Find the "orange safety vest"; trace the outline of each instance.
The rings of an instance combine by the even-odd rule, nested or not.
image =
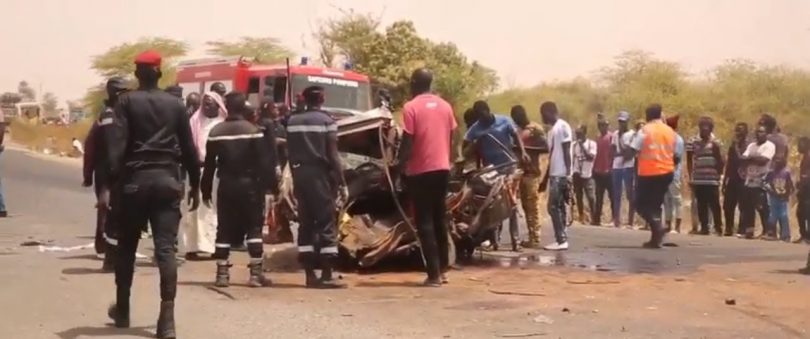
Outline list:
[[[639,152],[638,157],[638,176],[655,176],[673,173],[675,168],[674,157],[674,149],[676,141],[676,134],[673,129],[660,120],[656,120],[648,123],[643,127],[642,131],[644,138],[642,148]]]

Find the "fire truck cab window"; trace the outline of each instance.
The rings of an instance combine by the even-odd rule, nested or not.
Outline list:
[[[272,89],[272,96],[275,103],[285,103],[287,84],[287,77],[265,77],[265,84],[266,88]]]
[[[250,94],[259,93],[260,85],[260,78],[256,77],[249,78],[247,93]]]

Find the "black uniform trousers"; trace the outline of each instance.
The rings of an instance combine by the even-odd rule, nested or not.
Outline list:
[[[609,172],[605,174],[599,173],[593,173],[593,178],[595,186],[595,204],[593,210],[592,224],[596,225],[601,224],[601,219],[603,211],[604,199],[605,194],[607,193],[611,214],[613,210],[612,189],[612,173]],[[611,220],[613,220],[614,216],[611,216]]]
[[[134,270],[135,255],[143,226],[148,222],[152,228],[155,253],[160,275],[160,292],[162,301],[173,301],[176,295],[177,275],[176,247],[175,243],[181,216],[180,205],[183,194],[183,185],[179,178],[178,168],[160,169],[142,169],[126,174],[121,182],[120,215],[118,234],[118,243],[117,260],[115,269],[118,305],[128,305]]]
[[[742,197],[745,188],[743,180],[732,180],[727,183],[724,195],[723,196],[723,208],[725,219],[725,225],[726,233],[729,234],[735,233],[735,227],[736,229],[736,234],[741,235],[745,233],[745,229],[742,226],[742,211],[741,211],[739,220],[735,217],[737,208],[742,206]]]
[[[107,222],[109,211],[108,209],[101,207],[97,207],[96,222],[94,249],[97,254],[101,254],[106,252],[107,245],[107,241],[105,238],[105,226]],[[97,200],[101,195],[104,188],[103,181],[98,181],[99,177],[96,175],[94,189]]]
[[[263,255],[263,249],[262,228],[264,224],[264,209],[265,205],[264,194],[260,188],[261,184],[257,178],[247,176],[235,177],[222,174],[220,178],[217,193],[217,212],[218,224],[217,228],[215,257],[219,259],[228,260],[232,244],[241,244],[247,237],[247,246],[250,257],[254,259],[260,259]]]
[[[318,266],[319,260],[330,260],[337,257],[338,251],[336,215],[336,200],[337,192],[330,171],[324,166],[301,164],[292,164],[292,170],[294,190],[294,194],[297,201],[298,221],[299,221],[298,244],[299,260],[306,269],[313,269]]]
[[[449,265],[449,240],[446,219],[446,197],[448,189],[449,171],[439,170],[406,177],[405,185],[414,211],[417,231],[426,265],[427,274],[429,279],[439,279],[441,274]]]
[[[759,214],[761,223],[763,226],[763,233],[775,236],[775,232],[769,225],[769,217],[770,211],[765,190],[760,187],[744,187],[743,192],[740,197],[740,227],[741,231],[750,236],[754,236],[756,212]]]
[[[638,176],[636,188],[636,204],[638,212],[643,219],[649,224],[651,229],[653,242],[661,242],[664,236],[664,229],[661,218],[662,216],[662,206],[664,202],[664,198],[674,177],[672,172],[667,174],[652,176]]]
[[[719,187],[716,185],[693,185],[693,191],[696,197],[697,202],[698,214],[702,233],[707,234],[710,232],[709,227],[709,212],[711,209],[711,214],[713,218],[715,231],[718,233],[722,233],[722,217],[720,204]]]

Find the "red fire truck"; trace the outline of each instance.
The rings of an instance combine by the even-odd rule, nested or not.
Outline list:
[[[372,94],[368,76],[346,69],[341,70],[307,65],[306,57],[297,65],[266,65],[256,64],[245,58],[222,58],[190,60],[179,63],[177,70],[177,82],[184,90],[186,94],[193,92],[202,93],[208,90],[213,82],[222,82],[228,90],[238,90],[247,93],[250,102],[257,106],[261,97],[270,97],[277,105],[284,104],[294,108],[295,102],[291,98],[300,93],[308,86],[319,85],[325,89],[325,108],[336,113],[356,114],[372,110]]]

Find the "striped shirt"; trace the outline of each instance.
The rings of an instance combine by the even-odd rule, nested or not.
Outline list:
[[[699,140],[694,141],[691,146],[693,161],[693,166],[691,176],[691,183],[694,185],[706,185],[719,186],[721,181],[721,175],[723,167],[723,160],[721,154],[722,147],[716,139],[706,142]]]

